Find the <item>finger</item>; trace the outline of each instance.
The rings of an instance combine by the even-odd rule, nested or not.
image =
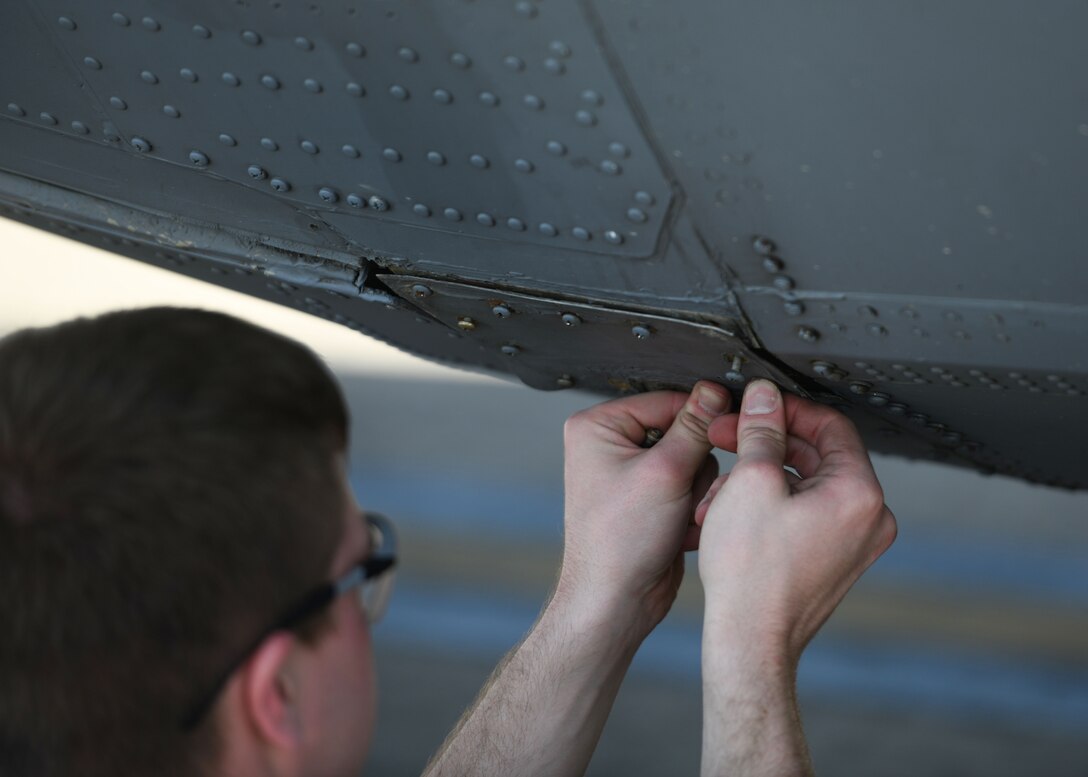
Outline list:
[[[619,442],[634,449],[640,448],[646,439],[648,428],[667,429],[687,400],[688,396],[680,392],[660,391],[619,398],[591,407],[572,416],[567,423],[567,432],[580,435],[585,433],[596,439],[600,437],[600,429],[608,430],[612,442]]]
[[[742,470],[758,471],[769,482],[778,484],[784,492],[788,487],[784,468],[787,451],[786,415],[782,396],[777,386],[766,380],[755,380],[749,384],[745,391],[737,426],[737,463],[733,470],[733,475]]]
[[[706,493],[696,508],[694,513],[693,520],[696,525],[701,527],[705,521],[706,514],[717,495],[725,484],[729,477],[729,472],[716,478],[711,484]]]
[[[810,477],[818,470],[821,460],[820,454],[812,444],[790,433],[787,438],[786,465],[795,469],[804,477]],[[731,414],[714,420],[708,431],[708,438],[714,447],[731,452],[737,452],[737,424],[740,414]],[[789,397],[787,397],[787,425],[789,418]]]
[[[711,454],[706,457],[703,465],[694,480],[691,493],[694,505],[698,505],[702,500],[712,485],[719,475],[719,461]]]
[[[652,455],[656,458],[670,462],[682,472],[693,478],[706,459],[712,447],[708,437],[708,429],[712,421],[728,412],[732,397],[724,387],[709,381],[699,381],[671,424],[660,442],[654,447]]]

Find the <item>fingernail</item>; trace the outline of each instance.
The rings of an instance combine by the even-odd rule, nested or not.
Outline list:
[[[745,415],[761,415],[773,413],[778,407],[780,395],[776,386],[768,381],[760,380],[750,384],[744,395],[742,403],[742,410]]]
[[[708,414],[715,417],[724,414],[727,408],[728,398],[721,394],[706,386],[699,386],[696,394],[697,402],[702,409]]]

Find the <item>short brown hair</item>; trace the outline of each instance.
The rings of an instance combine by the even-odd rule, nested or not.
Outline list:
[[[214,751],[214,732],[208,724],[184,734],[178,720],[246,644],[300,593],[325,579],[342,531],[343,500],[335,463],[346,444],[347,412],[336,382],[312,352],[292,341],[220,313],[152,307],[15,333],[0,342],[0,774],[38,777],[197,774]]]

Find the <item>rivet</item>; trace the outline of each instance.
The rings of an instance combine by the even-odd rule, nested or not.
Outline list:
[[[365,88],[360,84],[356,82],[349,82],[344,86],[349,95],[356,97],[361,97],[365,95]]]
[[[650,338],[652,334],[650,328],[644,325],[635,325],[631,330],[632,334],[639,340],[646,340]]]
[[[70,18],[71,17],[62,16],[58,18],[58,25],[63,29],[71,31],[77,28],[75,21]]]
[[[313,155],[319,153],[319,149],[316,144],[309,140],[304,140],[300,142],[300,147],[305,153]]]
[[[469,157],[469,161],[471,165],[479,169],[485,169],[489,167],[489,160],[485,157],[479,154],[474,154]]]
[[[809,327],[801,326],[796,329],[797,336],[803,341],[811,343],[818,341],[820,336],[818,331]]]
[[[397,52],[400,59],[405,62],[412,63],[418,62],[419,56],[415,50],[409,47],[401,47]]]
[[[544,106],[544,102],[539,96],[532,94],[525,94],[522,100],[524,106],[532,110],[541,110]]]
[[[112,20],[117,24],[122,27],[126,27],[130,25],[130,20],[125,14],[118,12],[112,14]]]
[[[743,360],[742,356],[734,356],[732,360],[731,367],[725,374],[726,381],[737,384],[745,383],[747,379],[742,372]]]
[[[627,210],[626,216],[629,221],[636,223],[645,223],[648,218],[647,214],[642,210],[638,208],[632,207]]]
[[[565,326],[570,327],[578,326],[582,323],[582,319],[578,315],[571,313],[563,313],[561,316],[561,320]]]
[[[613,160],[609,159],[605,159],[598,166],[600,171],[608,175],[619,175],[622,171],[621,166]]]
[[[858,381],[850,384],[849,388],[851,392],[857,395],[866,395],[871,391],[872,385],[865,382]]]
[[[471,60],[468,56],[461,52],[453,52],[449,59],[450,63],[459,68],[465,69],[471,66]]]
[[[777,273],[782,271],[784,267],[784,263],[780,258],[773,256],[766,256],[762,262],[762,266],[768,273]]]
[[[634,196],[635,201],[639,204],[648,207],[655,205],[655,198],[649,192],[643,191],[637,191]]]
[[[503,354],[511,357],[516,356],[520,354],[521,350],[518,346],[510,344],[504,345],[499,348]]]
[[[753,247],[757,253],[765,256],[774,253],[776,248],[775,244],[770,238],[763,236],[758,236],[753,239]]]
[[[447,220],[457,222],[462,220],[462,215],[460,211],[455,208],[449,207],[444,209],[443,214]]]
[[[416,203],[413,207],[413,212],[417,215],[423,217],[430,217],[432,212],[430,208],[426,205],[422,203]]]
[[[262,85],[271,90],[277,90],[280,86],[279,80],[274,76],[270,74],[261,75],[260,81]]]
[[[72,121],[71,124],[72,130],[76,132],[83,135],[89,134],[90,130],[87,125],[80,121]]]
[[[195,83],[198,79],[197,75],[192,69],[188,68],[180,68],[179,73],[180,77],[184,80],[191,83]]]
[[[594,126],[597,122],[597,118],[591,111],[585,110],[580,110],[575,113],[575,121],[580,125],[589,127]]]
[[[480,102],[489,107],[496,107],[499,103],[499,98],[493,93],[489,91],[483,91],[479,93],[478,98]]]
[[[941,442],[944,444],[953,446],[958,445],[962,442],[962,435],[955,432],[950,432],[945,434],[941,438]]]
[[[301,50],[308,51],[312,50],[314,46],[311,40],[303,36],[299,36],[294,39],[295,46]]]
[[[879,337],[888,336],[888,330],[882,325],[873,323],[868,326],[867,330],[871,335]]]
[[[870,305],[864,305],[858,307],[858,314],[863,317],[874,318],[879,318],[879,311],[874,307]]]
[[[589,231],[582,227],[574,227],[571,231],[572,236],[581,241],[588,241],[591,239],[591,235]]]
[[[335,190],[329,187],[323,187],[319,189],[318,194],[321,200],[327,203],[336,203],[339,199],[339,195]]]
[[[103,135],[106,140],[113,143],[120,142],[121,138],[115,126],[111,123],[106,122],[103,127]]]
[[[431,93],[434,100],[442,104],[448,104],[452,103],[453,98],[451,93],[444,89],[438,88]]]
[[[247,169],[248,175],[255,180],[264,180],[267,176],[267,172],[261,167],[257,165],[250,165]]]
[[[475,330],[476,324],[474,320],[470,317],[459,317],[457,321],[457,326],[462,330],[468,332]]]
[[[16,116],[21,117],[26,115],[25,111],[22,107],[15,103],[8,103],[7,108],[8,112]]]
[[[115,96],[110,98],[109,102],[112,107],[118,110],[127,110],[127,104],[122,98]]]
[[[211,37],[211,33],[210,29],[203,25],[199,24],[195,24],[192,28],[193,34],[203,39],[207,39]]]
[[[257,32],[250,30],[246,30],[241,33],[241,39],[247,44],[255,46],[261,44],[261,37]]]
[[[423,284],[415,284],[411,287],[411,291],[414,296],[418,298],[426,298],[431,296],[434,292],[429,287]]]
[[[525,231],[526,227],[525,223],[521,220],[515,217],[507,218],[506,224],[509,229],[516,231]]]
[[[270,185],[272,189],[278,192],[286,192],[290,190],[290,185],[286,180],[276,177],[278,178],[271,178]]]
[[[913,424],[923,426],[929,423],[929,417],[922,413],[911,413],[908,417],[908,421]]]
[[[39,119],[45,124],[53,126],[57,124],[58,122],[57,118],[51,114],[47,112],[41,112],[39,115]]]
[[[614,230],[607,230],[602,234],[605,240],[610,243],[618,245],[623,243],[624,239],[623,235]]]
[[[595,106],[601,106],[603,103],[603,98],[596,90],[588,89],[581,92],[581,99],[588,104]]]
[[[567,389],[572,388],[575,384],[573,379],[570,375],[564,374],[557,379],[556,384],[559,388]]]
[[[151,144],[146,140],[140,137],[132,137],[130,140],[130,145],[137,151],[145,153],[151,151]]]
[[[438,166],[444,165],[446,163],[446,159],[444,155],[437,151],[429,151],[426,155],[427,161],[432,164]]]
[[[790,316],[799,316],[805,314],[805,306],[801,301],[791,300],[784,303],[783,308],[785,313]]]
[[[379,212],[383,212],[389,209],[390,205],[384,198],[373,194],[368,200],[368,204],[371,209]]]
[[[192,150],[188,156],[191,163],[200,167],[205,167],[209,165],[210,161],[207,155],[198,150]]]
[[[867,400],[869,404],[875,407],[884,407],[890,402],[890,396],[884,393],[878,392],[874,392],[869,395]]]
[[[558,229],[553,225],[547,222],[543,222],[538,225],[538,231],[542,234],[549,237],[555,237],[558,233]]]
[[[324,89],[318,80],[312,78],[308,78],[303,81],[303,85],[306,90],[312,93],[321,93]]]
[[[399,101],[406,101],[409,97],[409,92],[403,85],[395,84],[389,88],[389,94],[395,99]]]
[[[566,146],[562,143],[555,140],[547,141],[546,150],[551,154],[557,156],[562,156],[566,154],[567,150]]]
[[[544,67],[547,72],[556,75],[562,75],[565,71],[565,65],[557,59],[553,58],[549,58],[544,61]]]
[[[549,44],[549,50],[557,56],[566,58],[571,56],[571,50],[569,46],[563,42],[556,39]]]
[[[527,0],[520,0],[515,5],[515,9],[517,13],[527,18],[534,18],[537,14],[537,9],[535,5]]]
[[[773,280],[773,285],[778,289],[784,291],[791,291],[795,286],[795,282],[791,277],[784,275],[778,275]]]
[[[102,70],[102,63],[98,59],[88,56],[83,59],[84,64],[89,68],[96,70]]]
[[[504,319],[510,317],[512,313],[511,309],[505,305],[499,304],[492,307],[492,312],[497,318]]]
[[[521,71],[525,69],[525,64],[523,60],[513,55],[505,57],[504,64],[509,70],[516,71]]]
[[[351,193],[346,196],[345,200],[350,207],[355,208],[363,208],[366,204],[363,198],[357,194]]]
[[[835,364],[822,360],[812,361],[812,369],[815,375],[826,377],[832,372],[838,369]]]
[[[514,166],[517,171],[524,173],[531,173],[534,169],[533,163],[523,158],[520,158],[514,161]]]
[[[615,156],[625,158],[630,155],[630,151],[623,143],[617,142],[612,142],[609,146],[609,151]]]
[[[221,133],[218,138],[221,143],[227,146],[233,146],[237,145],[237,141],[234,137],[225,133]]]
[[[240,79],[230,71],[221,73],[221,81],[225,84],[232,87],[236,87],[240,85]]]
[[[388,147],[382,150],[382,157],[391,162],[399,162],[403,159],[401,154],[396,148]]]
[[[165,115],[171,118],[180,118],[180,112],[175,106],[171,105],[164,105],[162,110]]]
[[[360,44],[356,42],[350,42],[346,44],[345,49],[350,56],[359,57],[363,57],[366,53],[366,49]]]
[[[908,408],[905,404],[899,403],[891,403],[887,405],[887,410],[891,415],[900,416],[906,415]]]
[[[266,150],[271,151],[277,151],[279,147],[277,143],[272,139],[267,137],[263,137],[260,141],[260,145]]]

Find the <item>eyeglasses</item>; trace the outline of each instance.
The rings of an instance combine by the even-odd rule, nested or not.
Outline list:
[[[370,551],[367,557],[354,565],[340,577],[312,589],[301,597],[270,626],[263,631],[217,680],[210,690],[189,708],[181,723],[184,731],[192,730],[208,712],[232,674],[267,637],[274,632],[293,628],[320,611],[341,596],[353,590],[357,590],[359,603],[370,625],[376,623],[384,614],[392,589],[396,559],[396,534],[392,522],[381,514],[368,511],[359,516],[364,520],[370,540]]]

